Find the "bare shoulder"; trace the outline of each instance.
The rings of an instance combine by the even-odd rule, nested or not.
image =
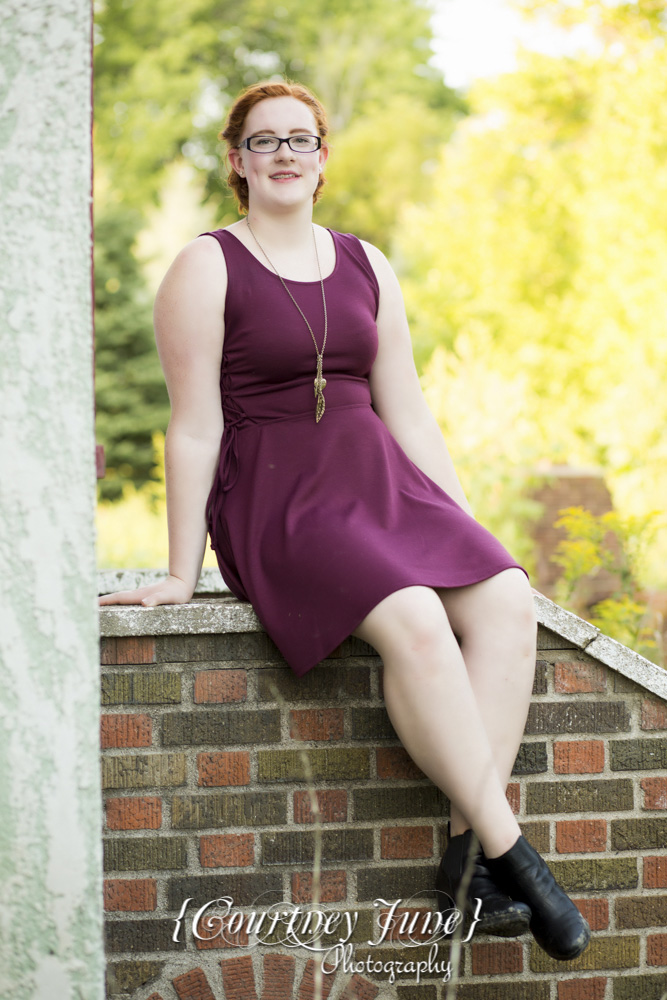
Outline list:
[[[373,267],[382,270],[390,267],[389,263],[385,255],[379,248],[367,241],[360,239],[359,241],[362,245]]]
[[[383,252],[376,246],[364,240],[360,240],[376,276],[380,290],[380,308],[385,313],[389,308],[392,312],[399,307],[399,314],[403,309],[402,293],[398,279],[389,261]]]
[[[198,293],[210,283],[209,293],[213,294],[220,291],[220,282],[223,282],[222,292],[226,288],[227,272],[224,255],[218,242],[214,237],[203,235],[192,240],[181,249],[168,269],[158,292],[165,286],[169,287],[175,284],[194,285]]]
[[[217,240],[209,236],[201,236],[191,241],[180,250],[168,269],[157,291],[154,306],[154,320],[158,337],[169,332],[175,321],[179,329],[187,327],[209,337],[222,333],[225,299],[227,287],[227,272],[224,256]]]
[[[399,288],[397,279],[394,271],[385,254],[377,247],[369,242],[364,240],[360,240],[377,278],[381,292],[388,293],[393,291],[394,295]]]

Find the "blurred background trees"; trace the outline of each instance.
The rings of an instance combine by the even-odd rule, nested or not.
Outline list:
[[[97,281],[98,438],[106,447],[109,472],[99,491],[108,500],[145,488],[158,497],[161,471],[152,436],[167,427],[168,405],[150,328],[150,302],[158,280],[179,248],[204,229],[228,224],[238,217],[225,186],[224,151],[217,137],[231,99],[247,83],[282,73],[312,86],[329,109],[332,131],[325,195],[315,210],[317,222],[371,240],[388,253],[402,280],[420,374],[477,514],[529,566],[533,542],[528,528],[537,511],[530,489],[552,464],[599,467],[624,525],[641,524],[667,497],[667,281],[667,0],[515,0],[526,16],[587,29],[588,45],[560,58],[521,50],[517,70],[477,82],[464,94],[449,90],[431,64],[430,8],[419,0],[326,1],[315,10],[293,0],[276,5],[262,0],[154,0],[150,7],[126,0],[106,0],[96,10],[95,116]],[[660,524],[632,564],[637,587],[667,588],[667,535]],[[114,562],[112,544],[102,558]],[[165,550],[152,563],[167,562]]]

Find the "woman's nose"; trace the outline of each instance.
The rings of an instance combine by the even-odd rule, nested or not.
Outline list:
[[[287,142],[282,142],[278,148],[275,153],[275,157],[279,159],[293,159],[295,154],[288,144]]]

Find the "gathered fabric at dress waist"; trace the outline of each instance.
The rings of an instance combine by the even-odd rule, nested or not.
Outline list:
[[[256,392],[249,390],[231,392],[227,379],[221,380],[222,392],[222,404],[225,427],[233,425],[238,427],[284,419],[299,419],[311,415],[314,422],[316,402],[313,378],[272,385],[263,384]],[[325,399],[325,413],[321,419],[326,420],[327,413],[339,406],[372,403],[368,378],[333,373],[326,376]]]
[[[221,380],[224,424],[217,475],[212,488],[207,506],[208,525],[214,528],[221,506],[223,494],[232,489],[238,480],[239,470],[238,433],[254,427],[287,420],[311,419],[314,424],[316,399],[313,381],[302,379],[289,384],[263,385],[258,392],[231,393],[228,379],[223,376]],[[320,425],[334,418],[336,409],[372,405],[368,378],[333,374],[326,376],[325,409]]]

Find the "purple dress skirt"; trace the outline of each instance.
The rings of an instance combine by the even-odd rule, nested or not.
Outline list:
[[[302,676],[332,652],[379,602],[396,590],[413,585],[456,587],[481,581],[517,564],[499,542],[410,460],[372,407],[368,378],[378,349],[377,316],[380,289],[363,247],[355,236],[332,231],[336,254],[335,270],[324,280],[328,315],[328,333],[324,356],[326,413],[316,424],[314,386],[316,355],[311,335],[276,274],[264,265],[228,230],[206,233],[219,241],[229,277],[225,308],[225,335],[220,380],[224,424],[218,469],[206,506],[207,527],[223,579],[237,598],[249,602],[295,675]],[[321,346],[324,327],[320,282],[286,281]]]

